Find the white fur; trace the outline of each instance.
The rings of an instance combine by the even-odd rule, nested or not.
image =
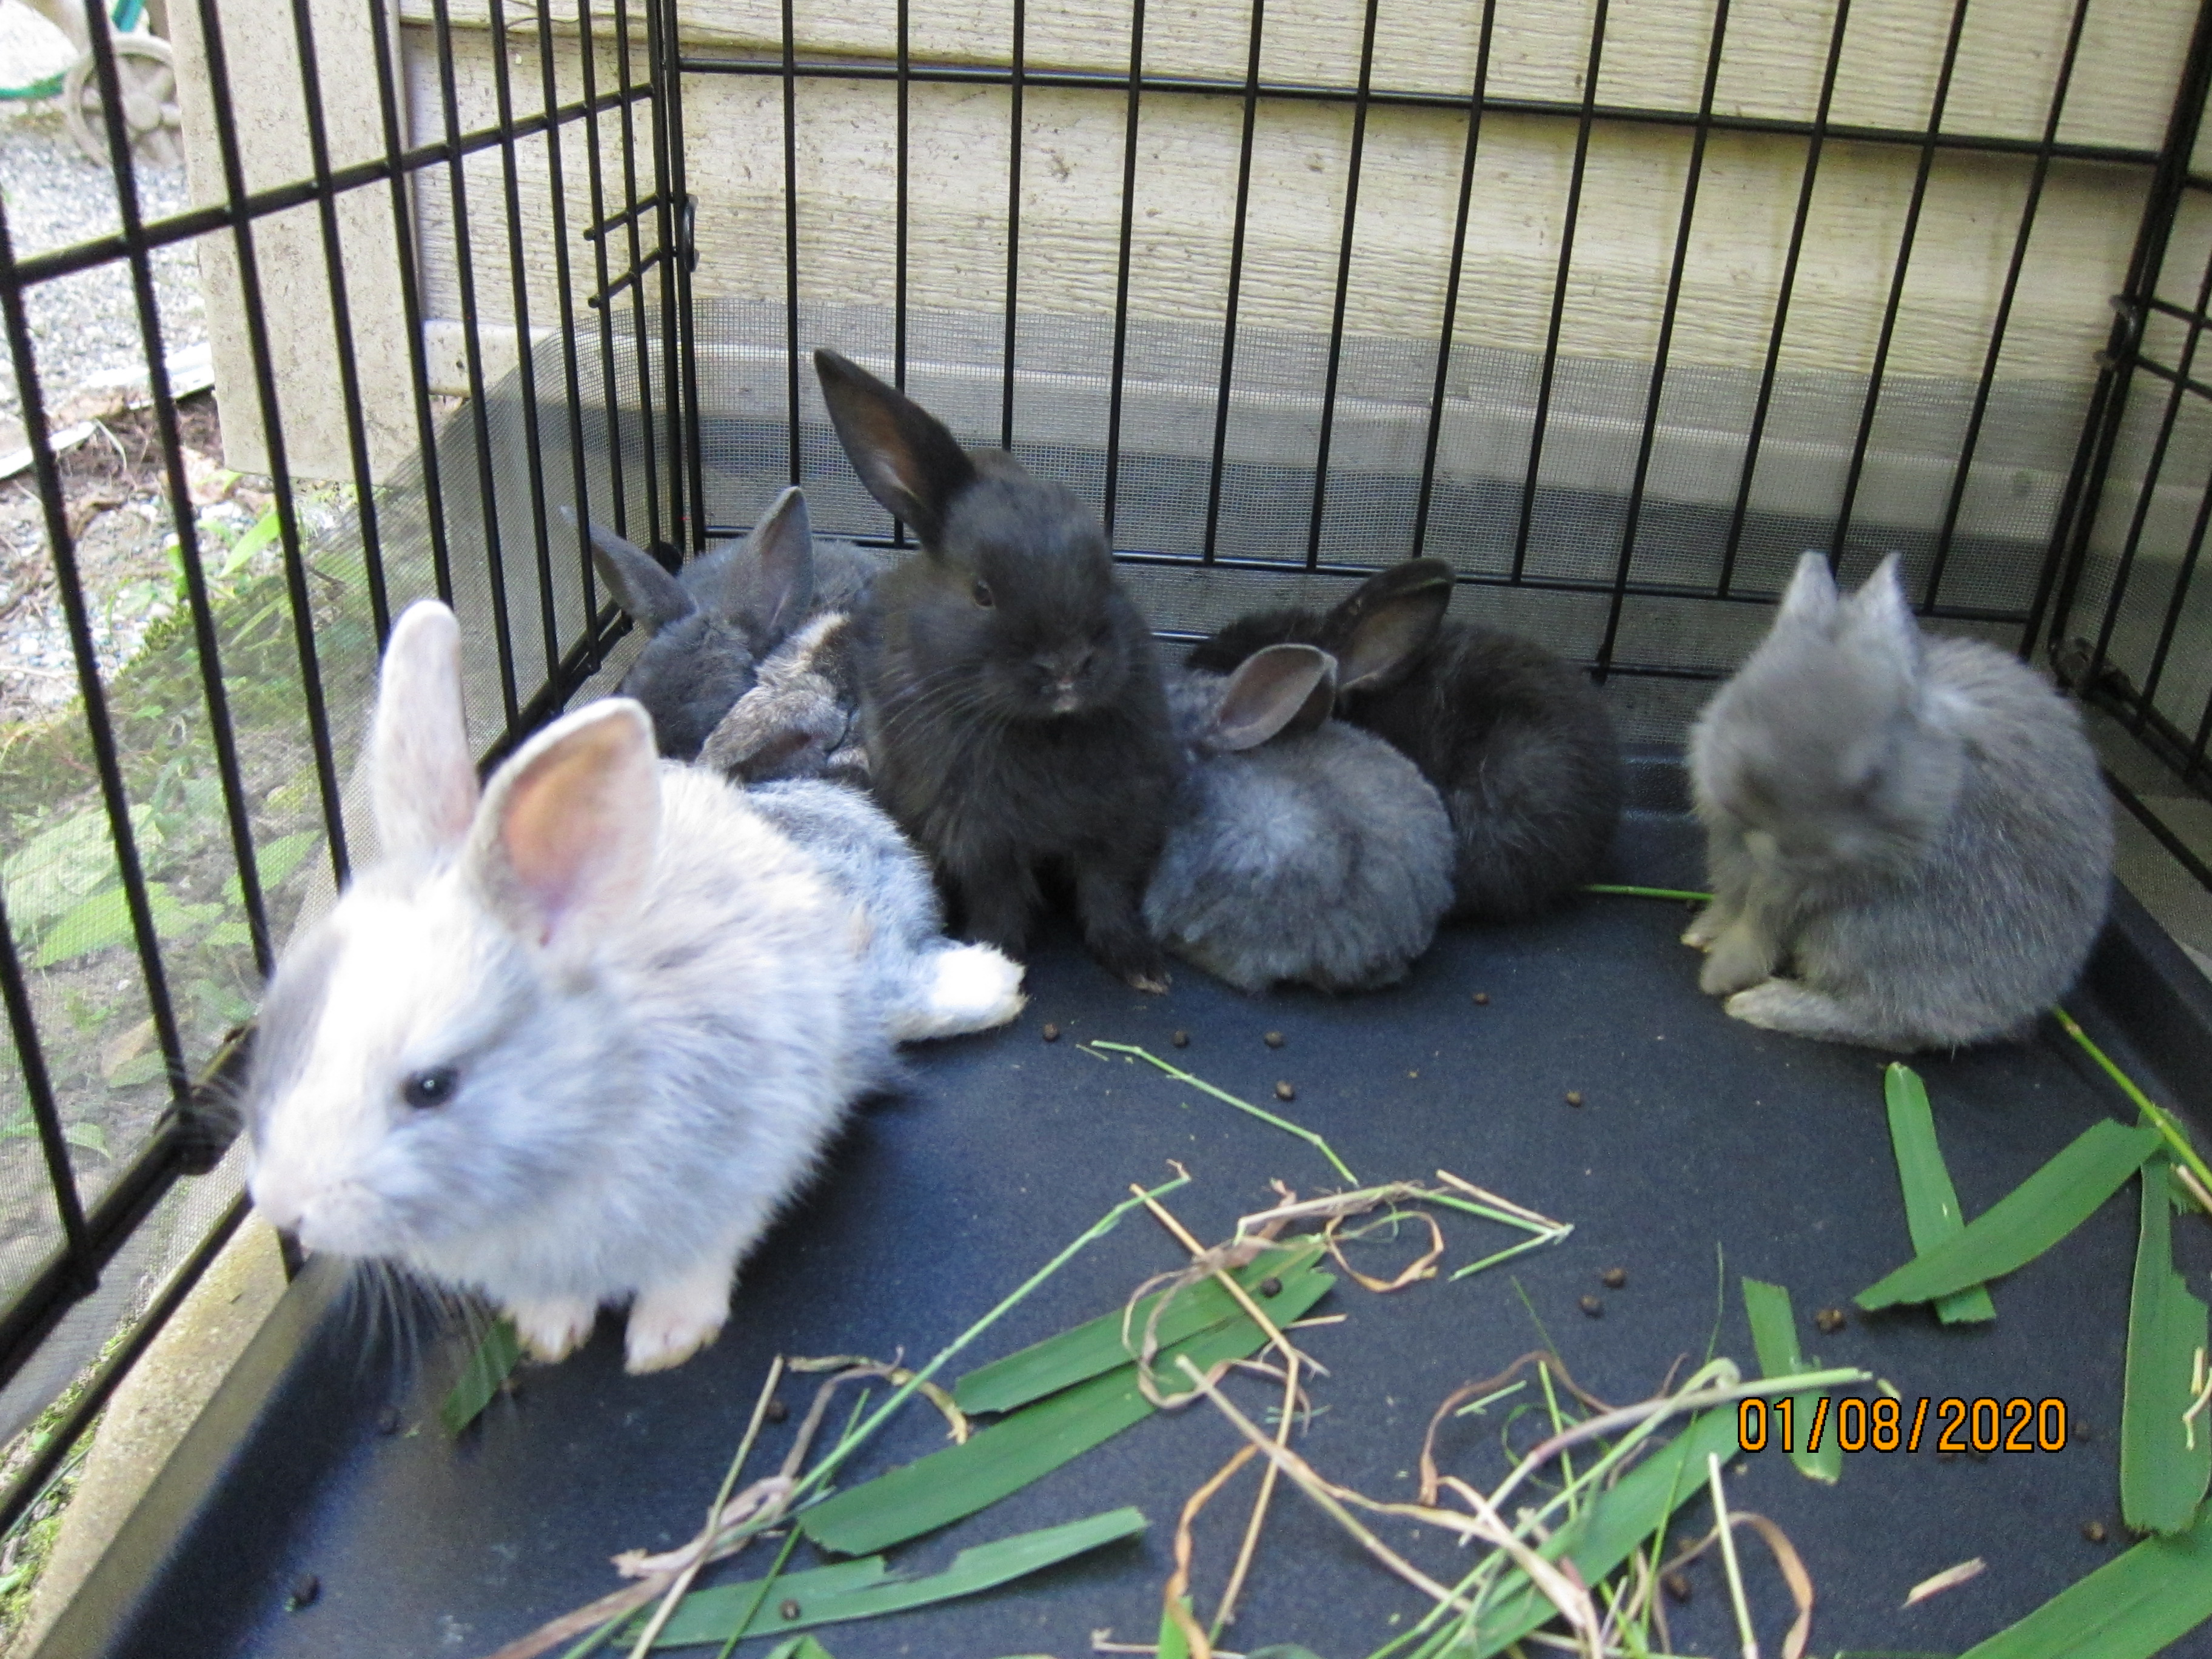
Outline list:
[[[739,792],[702,771],[653,760],[650,727],[635,704],[615,699],[574,712],[537,735],[503,765],[473,813],[359,876],[326,919],[289,949],[265,1001],[250,1098],[256,1203],[311,1249],[398,1261],[447,1285],[481,1293],[510,1313],[533,1352],[555,1359],[585,1338],[601,1304],[631,1303],[628,1359],[633,1371],[677,1364],[720,1330],[735,1266],[807,1174],[850,1103],[890,1074],[891,1041],[913,1024],[892,1007],[871,920],[852,892]],[[451,616],[424,604],[400,621],[379,694],[378,732],[459,715],[458,658],[435,648]],[[372,765],[442,766],[411,793],[397,775],[377,778],[378,809],[425,822],[410,801],[475,792],[464,746],[374,744]],[[997,990],[932,1030],[969,1030],[1010,1018],[1021,1000],[1002,971]],[[449,1098],[428,1108],[407,1103],[408,1079],[443,1066],[458,1076]]]

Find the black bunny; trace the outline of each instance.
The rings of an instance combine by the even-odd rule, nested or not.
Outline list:
[[[1171,733],[1149,628],[1117,580],[1099,522],[1068,489],[1035,476],[1007,451],[965,451],[940,422],[898,392],[833,351],[817,350],[815,362],[836,433],[863,483],[878,501],[913,529],[922,550],[878,580],[861,613],[862,718],[876,795],[932,859],[967,936],[1018,955],[1026,944],[1047,872],[1066,875],[1090,950],[1110,970],[1144,991],[1165,988],[1164,956],[1140,919],[1140,895],[1162,842],[1182,758]]]

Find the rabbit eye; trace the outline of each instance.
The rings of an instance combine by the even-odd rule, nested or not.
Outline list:
[[[979,607],[990,608],[994,605],[994,599],[989,586],[979,579],[971,586],[971,595],[974,601]]]
[[[457,1091],[459,1079],[457,1068],[448,1066],[428,1068],[409,1074],[403,1082],[400,1091],[404,1104],[419,1110],[433,1109],[448,1103]]]

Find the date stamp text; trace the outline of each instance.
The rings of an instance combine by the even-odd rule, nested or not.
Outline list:
[[[1920,1397],[1914,1402],[1881,1395],[1873,1399],[1820,1395],[1739,1402],[1739,1443],[1743,1452],[1794,1451],[1801,1443],[1808,1452],[1817,1452],[1830,1439],[1844,1452],[1917,1452],[1925,1437],[1938,1453],[2057,1452],[2064,1449],[2069,1431],[2066,1403],[2059,1398]]]

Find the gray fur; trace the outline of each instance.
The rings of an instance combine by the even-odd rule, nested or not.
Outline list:
[[[1453,900],[1454,835],[1442,799],[1413,764],[1382,739],[1333,719],[1238,750],[1221,746],[1221,714],[1231,677],[1186,671],[1168,678],[1170,713],[1189,762],[1174,802],[1167,840],[1144,897],[1146,925],[1170,951],[1248,993],[1287,980],[1339,992],[1395,983],[1428,945]]]
[[[594,564],[619,605],[652,635],[617,689],[641,703],[653,720],[658,750],[665,758],[693,760],[723,716],[755,683],[759,665],[810,617],[826,611],[848,612],[864,600],[883,561],[848,541],[813,538],[804,496],[794,486],[780,494],[747,538],[720,543],[672,574],[654,556],[598,525],[589,526]]]
[[[859,684],[854,621],[844,611],[818,613],[761,664],[757,683],[744,695],[710,734],[701,753],[701,765],[734,780],[755,783],[781,779],[824,776],[865,788],[868,776],[867,756],[858,726]]]
[[[1922,637],[1900,588],[1893,555],[1854,596],[1839,599],[1823,555],[1806,553],[1768,637],[1710,703],[1692,732],[1690,754],[1698,811],[1707,828],[1713,901],[1684,939],[1709,952],[1700,983],[1740,1019],[1807,1036],[1899,1050],[1948,1048],[2020,1034],[2074,982],[2101,926],[2108,900],[2112,846],[2110,801],[2076,710],[2016,658],[1978,641]]]
[[[957,971],[957,958],[978,965],[998,957],[987,947],[958,944],[945,937],[943,908],[924,860],[884,812],[858,789],[825,778],[798,778],[765,783],[747,790],[748,803],[805,852],[823,877],[866,918],[870,927],[863,959],[891,1035],[899,1039],[944,1034],[936,1024],[940,989],[947,971]]]

